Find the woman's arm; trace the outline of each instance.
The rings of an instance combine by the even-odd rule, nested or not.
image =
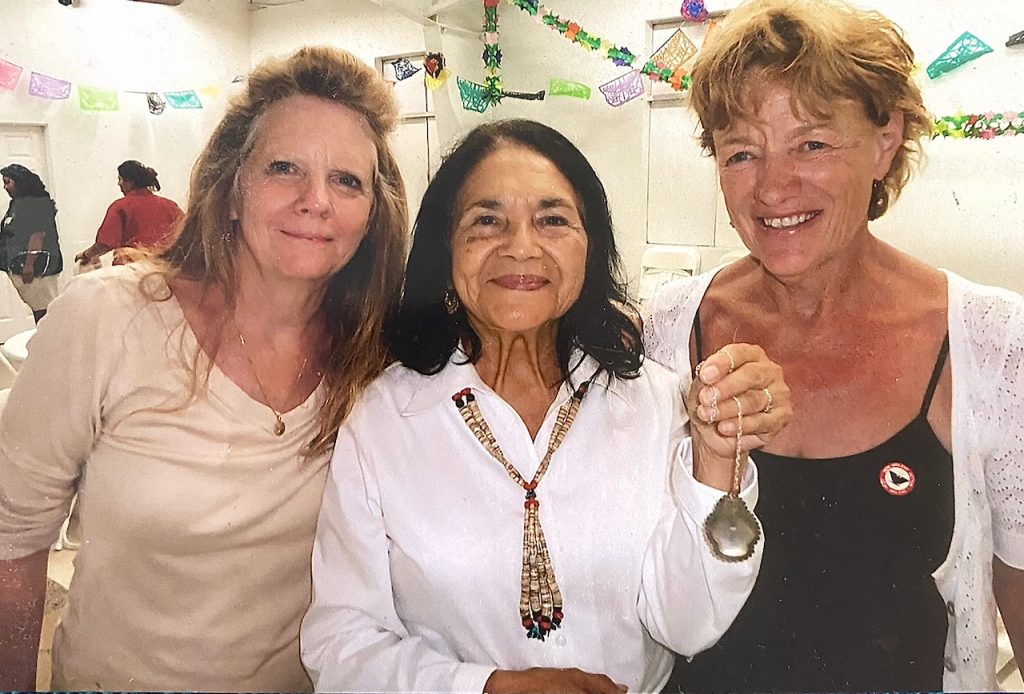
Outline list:
[[[98,241],[92,244],[92,245],[75,256],[75,261],[81,264],[86,264],[90,262],[95,258],[103,255],[111,250],[111,247]]]
[[[752,556],[740,561],[726,561],[714,554],[705,535],[705,522],[725,493],[732,489],[736,472],[736,449],[737,427],[742,425],[739,497],[752,512],[757,502],[756,469],[746,461],[748,451],[768,443],[792,418],[792,408],[780,368],[768,360],[759,347],[739,344],[727,346],[704,361],[686,399],[692,437],[682,440],[670,476],[670,502],[649,545],[645,558],[639,614],[653,637],[679,654],[693,655],[713,645],[730,626],[752,590],[760,565],[763,541],[759,533]],[[774,393],[770,408],[764,391],[765,387]],[[714,405],[709,404],[708,391],[715,390]],[[744,413],[740,423],[736,408]]]
[[[35,660],[48,551],[68,513],[80,472],[100,429],[100,402],[119,353],[111,349],[97,351],[99,345],[120,344],[121,336],[108,319],[118,315],[118,307],[105,302],[99,281],[76,280],[50,305],[50,312],[29,344],[29,356],[19,372],[0,417],[0,654],[1,690],[34,689]]]
[[[25,557],[9,561],[0,561],[0,691],[28,691],[36,689],[36,669],[41,626],[44,605],[48,551],[43,550]]]
[[[85,264],[115,248],[125,245],[125,213],[121,208],[122,197],[110,205],[98,230],[95,241],[91,246],[75,256],[76,262]]]
[[[42,250],[45,232],[41,231],[32,234],[29,239],[27,248],[28,254],[21,273],[22,280],[26,285],[33,281],[35,274],[35,253]]]

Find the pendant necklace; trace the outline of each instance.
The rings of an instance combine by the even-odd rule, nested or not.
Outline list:
[[[244,355],[254,378],[267,407],[271,410],[276,420],[272,430],[275,436],[280,437],[286,432],[286,426],[283,420],[282,413],[273,406],[259,377],[256,369],[247,349],[246,343],[234,318],[231,317]],[[309,360],[307,355],[303,361],[297,376],[288,394],[288,400],[290,401],[304,373]]]
[[[704,523],[704,533],[712,552],[718,559],[728,562],[739,562],[750,558],[761,535],[760,526],[756,518],[739,496],[742,458],[741,440],[742,432],[742,409],[738,398],[732,397],[737,407],[737,424],[735,458],[732,483],[730,491],[720,498]]]
[[[547,471],[554,453],[560,446],[572,424],[589,386],[588,380],[580,385],[569,400],[560,406],[546,452],[532,480],[527,482],[505,456],[477,405],[472,389],[466,388],[454,394],[452,399],[464,421],[487,452],[501,464],[511,479],[525,491],[520,607],[521,624],[529,637],[543,641],[549,632],[559,627],[563,619],[563,602],[540,521],[538,510],[537,487]]]

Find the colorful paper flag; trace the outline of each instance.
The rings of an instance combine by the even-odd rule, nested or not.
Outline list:
[[[81,110],[86,111],[115,111],[119,110],[119,105],[117,91],[83,85],[78,85],[79,103]]]
[[[202,94],[211,98],[215,98],[219,96],[221,92],[220,86],[216,85],[208,85],[203,87],[199,90]]]
[[[442,52],[427,52],[422,63],[425,71],[428,76],[437,79],[439,78],[446,67],[446,61]]]
[[[30,95],[57,100],[69,98],[71,89],[71,83],[63,80],[32,71],[30,75],[29,90]]]
[[[164,92],[163,95],[169,105],[175,109],[199,109],[203,108],[202,104],[194,90],[184,90],[186,91]]]
[[[971,33],[965,31],[937,58],[925,69],[929,77],[934,79],[959,67],[987,53],[991,53],[993,49]]]
[[[668,68],[673,70],[679,67],[697,53],[697,48],[693,43],[682,31],[677,29],[670,37],[655,53],[650,56],[649,61],[653,63],[660,68]]]
[[[614,107],[618,107],[626,103],[644,95],[644,84],[640,70],[633,70],[598,87],[608,104]]]
[[[413,66],[408,59],[403,57],[392,61],[392,65],[394,69],[395,75],[397,80],[401,81],[406,79],[417,73],[421,68]]]
[[[436,77],[429,74],[424,75],[424,81],[428,89],[432,91],[437,89],[445,84],[450,75],[450,72],[446,67],[440,71]]]
[[[591,95],[591,88],[584,84],[558,78],[552,78],[549,83],[549,87],[548,92],[550,96],[565,96],[587,100]]]
[[[487,108],[489,104],[486,87],[482,85],[465,80],[457,76],[457,82],[460,94],[461,101],[464,109],[483,113]]]
[[[19,66],[4,60],[0,59],[0,88],[8,90],[14,90],[19,82],[23,69]]]

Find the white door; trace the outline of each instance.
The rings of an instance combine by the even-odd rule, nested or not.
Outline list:
[[[13,163],[22,164],[39,175],[50,193],[56,199],[48,166],[46,154],[44,127],[39,125],[0,123],[0,167]],[[0,342],[5,341],[10,336],[30,328],[34,325],[31,310],[22,301],[5,273],[0,273]],[[4,195],[0,203],[0,214],[5,213],[10,200]]]

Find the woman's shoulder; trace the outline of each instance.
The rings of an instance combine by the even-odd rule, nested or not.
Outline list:
[[[949,309],[951,330],[962,328],[971,333],[995,331],[1001,334],[1024,334],[1024,296],[1009,289],[974,282],[949,271],[944,271],[949,281]]]
[[[687,344],[694,316],[712,280],[717,273],[717,269],[697,276],[683,278],[662,286],[644,307],[643,314],[645,348],[649,357],[663,364],[673,365],[675,349],[681,344]]]
[[[686,306],[696,301],[698,304],[718,271],[717,269],[697,275],[681,278],[665,284],[659,288],[649,302],[652,313],[665,313],[676,307]]]
[[[103,307],[104,309],[140,307],[155,300],[169,299],[170,293],[163,275],[153,266],[144,262],[102,268],[78,275],[70,281],[66,288],[55,301],[60,301],[64,304],[77,304],[85,308]]]

